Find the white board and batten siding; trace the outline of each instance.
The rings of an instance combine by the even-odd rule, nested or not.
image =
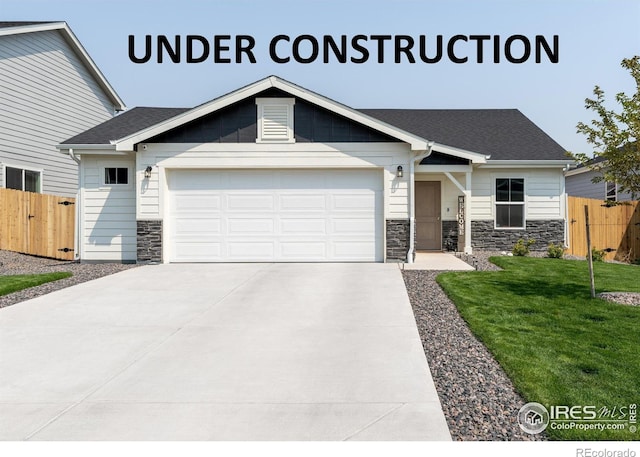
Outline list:
[[[41,189],[43,193],[74,197],[77,192],[77,163],[57,150],[54,146],[114,116],[114,105],[57,29],[16,35],[0,36],[0,97],[2,101],[2,128],[0,132],[0,187],[4,187],[4,165],[42,171]]]
[[[81,174],[84,184],[80,194],[82,200],[80,225],[81,259],[88,261],[136,261],[136,197],[135,160],[114,156],[91,156],[87,155],[82,157],[81,164]],[[105,167],[128,168],[129,181],[128,185],[104,185]]]
[[[527,220],[556,220],[565,218],[564,178],[562,169],[517,169],[479,169],[474,171],[472,175],[472,193],[471,220],[493,220],[495,216],[495,179],[500,178],[524,178],[525,184],[525,207]]]

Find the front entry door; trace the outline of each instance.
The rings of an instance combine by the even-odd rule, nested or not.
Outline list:
[[[441,239],[441,183],[438,181],[417,181],[415,184],[416,218],[416,248],[419,250],[442,250]]]

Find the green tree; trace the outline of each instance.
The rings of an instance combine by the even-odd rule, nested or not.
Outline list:
[[[611,181],[617,182],[622,192],[630,192],[637,195],[640,193],[640,55],[622,60],[621,66],[630,72],[636,84],[636,92],[631,97],[622,92],[618,93],[615,98],[620,107],[620,112],[608,109],[605,105],[605,93],[597,84],[593,90],[594,98],[585,100],[585,108],[596,113],[598,117],[587,124],[580,121],[577,125],[577,132],[585,134],[588,142],[594,146],[593,157],[583,153],[571,153],[572,158],[578,163],[598,172],[592,182]]]

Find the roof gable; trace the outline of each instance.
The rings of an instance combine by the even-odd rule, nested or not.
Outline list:
[[[122,111],[127,108],[122,100],[106,79],[95,63],[91,58],[80,42],[65,22],[38,22],[16,21],[10,22],[0,22],[0,37],[12,35],[57,30],[64,38],[78,56],[89,72],[109,98],[118,111]]]
[[[139,131],[115,141],[116,150],[128,151],[133,150],[136,144],[142,142],[183,125],[187,124],[209,114],[272,88],[282,91],[297,99],[301,99],[328,110],[340,116],[375,130],[383,134],[409,144],[413,150],[427,150],[427,143],[425,139],[329,99],[274,76],[264,79],[196,107],[167,120]]]

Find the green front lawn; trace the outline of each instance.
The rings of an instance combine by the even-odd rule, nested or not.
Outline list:
[[[53,272],[53,273],[21,275],[0,276],[0,296],[6,295],[15,292],[25,289],[72,276],[71,272]]]
[[[489,349],[526,400],[546,405],[596,406],[598,414],[603,406],[611,410],[624,407],[628,415],[629,404],[640,404],[640,307],[626,306],[590,298],[590,292],[587,262],[523,257],[494,257],[490,260],[505,270],[496,272],[450,272],[439,275],[437,281],[453,301],[473,332]],[[613,291],[627,291],[640,292],[640,267],[620,264],[595,263],[596,292]],[[640,439],[640,432],[611,430],[607,431],[555,430],[548,427],[546,431],[551,438],[565,440]]]

